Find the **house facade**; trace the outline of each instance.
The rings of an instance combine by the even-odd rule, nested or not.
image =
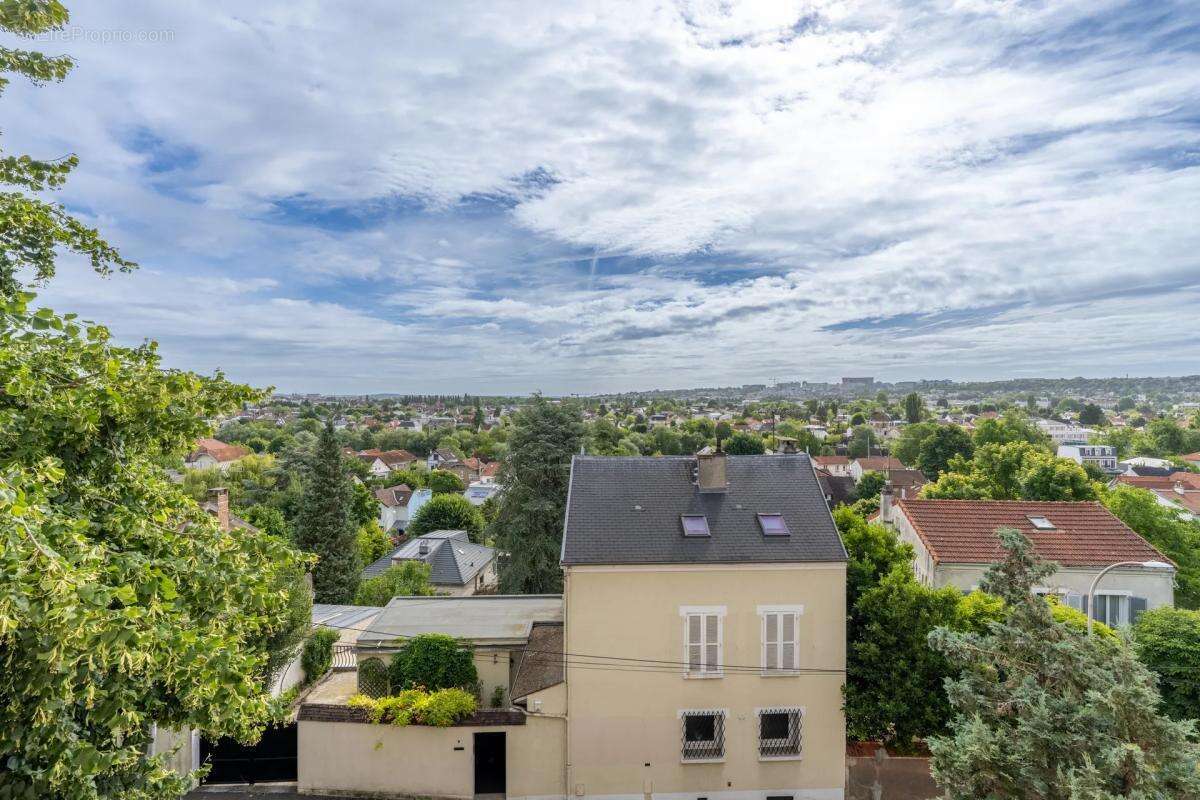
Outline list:
[[[845,772],[845,734],[841,695],[845,663],[845,553],[807,455],[729,456],[719,453],[693,458],[574,458],[563,544],[567,718],[567,795],[578,797],[842,798]]]
[[[237,461],[251,453],[249,449],[243,446],[228,444],[214,438],[202,438],[197,441],[197,447],[184,460],[184,469],[193,469],[218,468],[224,470]]]
[[[914,547],[913,571],[920,582],[935,587],[953,586],[967,593],[978,588],[990,565],[1004,556],[996,530],[1009,527],[1025,534],[1039,557],[1059,567],[1035,592],[1059,596],[1066,603],[1111,626],[1131,625],[1144,610],[1173,605],[1175,570],[1166,557],[1097,502],[988,501],[908,499],[895,500],[886,490],[881,501],[880,521],[895,528],[900,538]],[[1124,566],[1109,571],[1097,587],[1094,606],[1089,608],[1088,593],[1092,582],[1103,569],[1118,562],[1161,563],[1162,567]]]
[[[1081,465],[1090,463],[1102,471],[1111,475],[1120,474],[1122,469],[1118,464],[1116,448],[1108,445],[1090,445],[1071,444],[1069,445],[1059,445],[1057,449],[1057,457],[1070,459]]]

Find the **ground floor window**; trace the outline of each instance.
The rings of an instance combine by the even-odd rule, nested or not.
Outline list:
[[[801,740],[802,710],[798,708],[770,708],[758,710],[759,736],[759,755],[764,758],[787,757],[798,757],[801,752]]]
[[[724,758],[724,733],[726,712],[722,710],[691,710],[681,712],[682,734],[682,760],[687,761],[710,761]]]
[[[1094,607],[1091,615],[1093,619],[1109,626],[1114,627],[1129,624],[1129,597],[1124,595],[1096,593],[1094,597]]]

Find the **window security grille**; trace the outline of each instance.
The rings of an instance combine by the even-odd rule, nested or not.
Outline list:
[[[721,710],[696,710],[681,713],[682,729],[682,760],[687,761],[715,760],[724,758],[724,742],[725,712]]]
[[[759,727],[759,757],[792,757],[799,756],[801,752],[802,714],[799,708],[769,708],[758,711]]]

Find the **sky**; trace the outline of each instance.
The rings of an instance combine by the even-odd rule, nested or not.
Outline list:
[[[584,393],[873,376],[884,380],[1186,374],[1200,371],[1200,3],[994,0],[545,3],[75,0],[69,28],[31,43],[45,52],[75,56],[77,68],[64,83],[36,88],[16,80],[0,99],[4,150],[47,158],[76,152],[82,164],[56,197],[141,265],[134,273],[101,278],[67,256],[38,302],[105,323],[122,343],[158,340],[165,364],[291,392]]]

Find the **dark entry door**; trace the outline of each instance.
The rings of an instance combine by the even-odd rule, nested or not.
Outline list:
[[[295,781],[297,777],[297,725],[293,724],[267,727],[257,745],[246,746],[227,736],[214,742],[201,738],[201,763],[209,763],[211,767],[205,783],[255,783],[275,781]]]
[[[504,794],[506,790],[506,741],[504,732],[474,733],[475,785],[475,794]]]

